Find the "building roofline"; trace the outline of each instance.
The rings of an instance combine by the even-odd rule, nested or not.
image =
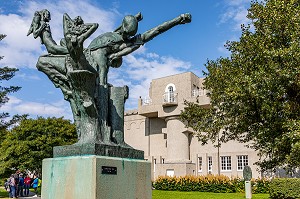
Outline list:
[[[162,79],[174,76],[181,75],[186,73],[190,73],[194,75],[195,76],[200,79],[200,77],[196,75],[196,74],[190,71],[186,71],[188,72],[184,72],[171,75],[158,78],[151,79],[153,80],[151,81],[156,80]]]

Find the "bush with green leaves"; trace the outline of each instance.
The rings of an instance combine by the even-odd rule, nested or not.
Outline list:
[[[46,158],[53,158],[53,147],[57,146],[74,144],[77,140],[77,135],[75,125],[69,120],[62,118],[54,118],[56,117],[48,118],[39,117],[36,119],[24,119],[15,127],[6,131],[3,140],[0,144],[0,177],[6,177],[13,173],[18,169],[24,173],[27,169],[41,174],[42,160]]]
[[[270,183],[269,191],[271,199],[279,199],[277,198],[284,199],[299,199],[300,197],[300,179],[298,178],[274,178]]]
[[[157,178],[153,183],[153,187],[158,190],[179,191],[195,191],[203,192],[226,193],[244,193],[244,180],[237,178],[230,178],[226,176],[222,175],[208,175],[206,176],[194,176],[174,177],[162,176]],[[268,188],[269,186],[269,180],[265,179],[252,179],[252,193],[266,193],[270,190]]]

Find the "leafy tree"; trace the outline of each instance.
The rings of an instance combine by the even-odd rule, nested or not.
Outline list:
[[[14,77],[16,71],[17,73],[18,69],[14,68],[10,68],[6,66],[7,67],[1,67],[0,70],[0,107],[7,103],[9,99],[7,95],[8,95],[11,93],[17,92],[22,87],[16,86],[12,86],[6,87],[1,85],[3,81],[7,81]],[[6,128],[11,125],[17,122],[20,118],[25,117],[25,115],[23,116],[16,115],[10,120],[6,119],[9,117],[9,113],[2,112],[1,114],[0,112],[0,136],[3,137],[5,133]],[[7,35],[0,34],[0,41]],[[0,56],[0,60],[4,57]]]
[[[5,176],[9,175],[12,169],[26,169],[40,171],[42,167],[42,160],[45,158],[52,158],[53,154],[53,147],[56,146],[73,144],[77,141],[77,137],[75,125],[68,120],[61,118],[47,118],[39,117],[36,119],[24,119],[20,121],[19,125],[12,128],[7,134],[5,138],[2,142],[0,146],[0,175]]]
[[[242,33],[239,41],[230,41],[225,45],[232,55],[227,58],[219,58],[215,60],[209,60],[206,64],[207,72],[204,72],[205,78],[204,87],[210,91],[211,107],[206,109],[195,103],[185,102],[186,106],[181,116],[182,120],[187,122],[187,126],[192,127],[201,141],[205,143],[209,140],[215,142],[219,139],[222,143],[233,139],[245,143],[259,152],[261,159],[258,163],[263,170],[272,169],[281,166],[288,168],[299,167],[300,163],[300,40],[300,0],[266,0],[261,2],[255,1],[251,2],[247,17],[251,20],[250,24],[241,26]]]

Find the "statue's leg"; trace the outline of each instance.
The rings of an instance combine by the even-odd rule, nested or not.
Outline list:
[[[49,38],[45,37],[43,37],[45,46],[48,52],[49,53],[55,55],[64,55],[69,54],[68,49],[66,47],[62,46],[56,44],[54,40],[50,37]]]
[[[93,58],[97,65],[97,69],[99,74],[99,81],[100,85],[104,85],[107,86],[107,79],[108,67],[107,62],[108,64],[108,59],[106,55],[106,50],[101,48],[91,52],[91,54]]]
[[[102,136],[102,141],[105,143],[110,144],[111,142],[111,128],[109,127],[108,120],[109,95],[108,87],[107,82],[107,59],[105,53],[105,49],[98,49],[95,51],[91,51],[91,55],[96,63],[99,74],[99,84],[96,99],[97,103],[97,107],[99,115],[98,114],[100,125],[100,129]]]
[[[129,91],[127,86],[123,86],[125,87],[110,87],[110,92],[109,111],[109,115],[110,123],[112,130],[112,141],[115,143],[124,147],[130,147],[129,145],[124,142],[124,109],[125,99],[127,99],[128,95],[128,91]]]

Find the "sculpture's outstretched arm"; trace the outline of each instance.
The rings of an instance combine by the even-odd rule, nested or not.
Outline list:
[[[113,59],[115,58],[124,56],[129,54],[138,49],[138,48],[143,44],[139,42],[135,42],[133,43],[125,43],[120,46],[119,51],[110,55],[109,54],[109,59]],[[138,35],[139,37],[140,39],[140,35]]]
[[[188,13],[184,14],[181,14],[181,15],[177,17],[172,20],[165,22],[162,24],[147,31],[141,35],[141,38],[144,43],[145,43],[151,40],[158,35],[172,28],[177,25],[181,24],[190,23],[191,21],[191,15]]]
[[[176,18],[172,20],[165,22],[162,24],[158,26],[147,31],[141,35],[136,35],[136,36],[132,38],[132,41],[125,43],[121,45],[118,52],[114,53],[109,56],[110,62],[114,61],[113,60],[129,54],[138,49],[140,46],[149,41],[158,35],[172,28],[177,25],[181,24],[190,23],[191,21],[191,15],[187,13],[188,14],[182,14]]]

